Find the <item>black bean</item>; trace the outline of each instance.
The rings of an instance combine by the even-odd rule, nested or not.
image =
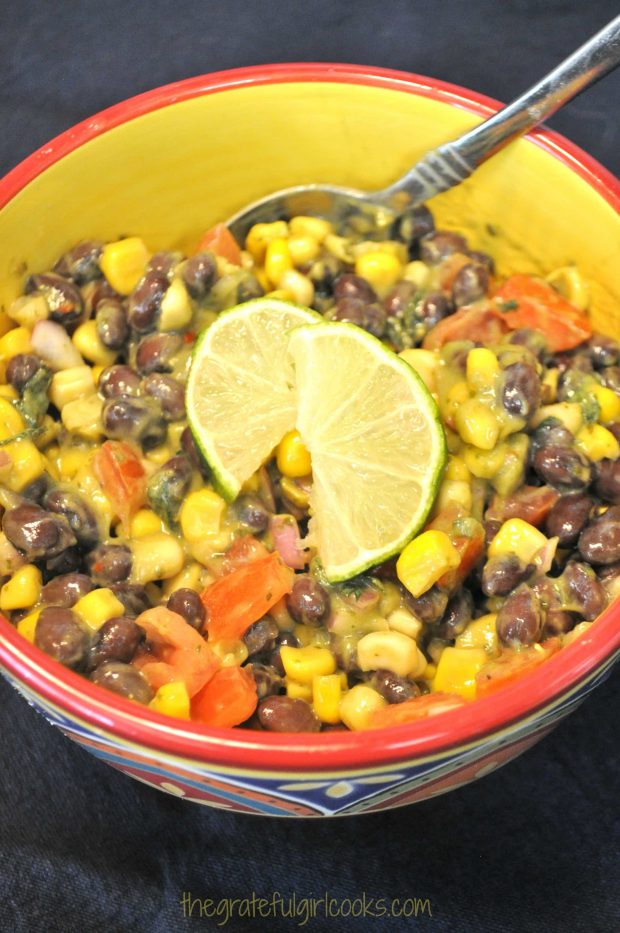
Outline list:
[[[83,313],[83,303],[79,289],[70,281],[54,273],[44,273],[30,276],[26,283],[25,290],[26,294],[35,292],[45,297],[49,310],[49,315],[51,319],[65,325],[75,323]]]
[[[502,525],[502,521],[494,519],[488,519],[484,521],[485,539],[485,545],[488,546],[498,532]]]
[[[554,361],[555,366],[560,370],[560,376],[558,384],[558,400],[569,400],[574,382],[575,376],[581,377],[583,373],[589,374],[593,372],[593,362],[589,353],[585,350],[579,350],[564,354],[556,354]]]
[[[277,693],[283,685],[283,679],[272,666],[255,661],[247,667],[251,671],[255,681],[258,698],[260,700]]]
[[[578,492],[568,494],[561,497],[550,510],[546,518],[545,527],[546,534],[551,537],[558,536],[560,548],[570,547],[574,545],[587,522],[594,507],[594,500],[585,494]]]
[[[286,597],[286,603],[289,613],[296,622],[311,625],[320,625],[326,618],[330,610],[330,598],[324,587],[310,577],[303,575],[298,575],[295,579],[292,590]]]
[[[105,661],[96,668],[90,675],[91,681],[121,696],[145,705],[149,703],[153,697],[153,691],[144,676],[131,665],[116,661]]]
[[[417,294],[418,290],[415,284],[409,281],[403,280],[395,285],[393,289],[384,300],[383,305],[385,311],[388,317],[403,313],[415,298]]]
[[[70,572],[53,578],[41,589],[41,602],[45,604],[65,608],[71,608],[80,598],[93,590],[95,585],[87,574]]]
[[[379,669],[372,674],[370,681],[370,686],[380,693],[389,704],[397,704],[413,698],[420,695],[420,689],[414,682],[410,681],[403,677],[398,676],[387,670]]]
[[[117,661],[128,663],[133,659],[138,647],[144,636],[144,630],[130,618],[125,616],[118,616],[108,620],[98,629],[93,638],[90,649],[87,665],[88,669],[92,670],[107,661]]]
[[[265,616],[251,625],[246,631],[243,637],[243,640],[247,648],[249,657],[255,655],[261,652],[272,650],[279,633],[278,627],[275,621],[269,616]]]
[[[451,290],[454,303],[457,307],[469,304],[485,296],[489,285],[489,272],[485,265],[474,263],[468,263],[460,269],[454,279]]]
[[[594,620],[603,610],[607,604],[607,597],[604,589],[592,568],[586,564],[574,561],[569,561],[561,577],[566,584],[572,604],[570,608],[578,611],[588,621]]]
[[[34,375],[42,365],[42,361],[38,356],[31,354],[17,354],[10,359],[6,366],[6,380],[15,390],[21,394],[26,384]]]
[[[310,705],[303,700],[286,696],[270,696],[260,702],[258,706],[258,715],[260,723],[266,730],[281,733],[312,733],[320,731],[320,721]]]
[[[122,364],[118,364],[105,368],[99,377],[98,388],[104,398],[119,398],[123,396],[138,396],[140,392],[141,380],[137,372],[130,367]]]
[[[444,318],[454,311],[454,306],[450,298],[441,292],[431,292],[425,296],[416,312],[424,323],[427,329],[431,328]]]
[[[112,584],[126,581],[131,571],[132,561],[131,549],[127,545],[101,544],[87,555],[86,562],[87,569],[93,581],[98,585],[106,587]]]
[[[405,590],[405,597],[408,607],[416,617],[425,624],[432,624],[438,622],[444,614],[448,603],[448,595],[436,586],[434,586],[418,597],[414,597]]]
[[[557,488],[582,489],[589,484],[591,477],[591,467],[586,457],[575,449],[554,445],[550,445],[537,450],[533,459],[534,470],[543,481]]]
[[[465,239],[461,235],[447,231],[437,231],[423,237],[420,242],[420,258],[425,262],[432,265],[436,265],[452,254],[457,253],[467,253],[467,244]]]
[[[5,512],[2,521],[2,528],[8,539],[15,547],[24,552],[29,560],[35,560],[42,557],[53,557],[75,544],[76,540],[70,529],[69,524],[63,516],[53,515],[33,503],[24,503]]]
[[[129,297],[128,310],[128,319],[132,328],[139,333],[146,333],[155,328],[161,308],[161,302],[169,284],[167,275],[156,271],[148,271],[143,277]]]
[[[188,458],[184,455],[178,455],[165,463],[150,477],[147,486],[147,498],[152,510],[163,519],[170,528],[175,526],[178,513],[191,484],[192,476],[192,469]]]
[[[56,555],[49,557],[45,560],[45,578],[46,580],[59,574],[63,575],[76,572],[81,571],[82,567],[82,550],[76,546],[67,548],[60,553]]]
[[[42,503],[45,509],[56,514],[64,515],[79,546],[85,549],[91,549],[100,541],[100,533],[96,516],[90,506],[78,492],[68,485],[57,485],[46,493]]]
[[[381,337],[385,331],[386,313],[379,303],[368,303],[361,298],[349,297],[344,297],[338,300],[333,316],[334,320],[353,323],[377,337]]]
[[[332,295],[335,280],[341,274],[343,267],[342,263],[334,256],[328,255],[316,261],[312,265],[308,274],[315,287],[315,291],[317,295],[325,297]]]
[[[517,647],[531,644],[537,641],[541,635],[546,618],[546,613],[542,603],[535,592],[526,585],[522,585],[509,596],[497,614],[496,625],[497,634],[501,642],[510,647]]]
[[[601,370],[599,375],[600,375],[603,385],[610,388],[618,394],[620,394],[620,366],[611,366]]]
[[[55,265],[53,271],[64,277],[71,279],[78,285],[82,285],[93,280],[101,277],[102,273],[99,265],[99,261],[104,245],[98,241],[82,241],[71,248],[61,257]]]
[[[620,560],[620,506],[612,506],[582,531],[578,543],[578,549],[584,560],[596,565],[606,565],[615,563]]]
[[[620,346],[617,341],[605,335],[599,334],[595,334],[589,339],[588,345],[593,364],[596,369],[617,365],[620,361]]]
[[[547,446],[558,447],[571,447],[574,440],[574,435],[556,418],[547,418],[537,427],[532,436],[531,447],[533,453]]]
[[[277,671],[280,676],[284,676],[285,672],[280,653],[280,648],[284,646],[299,647],[299,642],[296,636],[291,632],[282,632],[276,637],[275,647],[271,652],[268,659],[269,664]]]
[[[607,429],[611,432],[618,442],[620,443],[620,422],[614,422],[607,425]]]
[[[21,492],[22,497],[26,499],[31,500],[40,504],[43,498],[52,484],[52,480],[48,473],[43,473],[24,487]]]
[[[185,394],[183,385],[172,376],[154,372],[146,377],[143,384],[144,392],[158,401],[161,407],[165,420],[170,421],[177,421],[185,417]]]
[[[530,575],[533,569],[531,565],[523,565],[515,555],[507,555],[503,557],[489,559],[483,568],[482,577],[482,590],[488,597],[506,596],[520,583]]]
[[[182,254],[177,252],[165,251],[161,251],[154,254],[150,259],[147,266],[147,271],[159,273],[166,276],[170,282],[175,268],[182,259]]]
[[[345,273],[337,277],[334,283],[333,293],[337,302],[343,298],[355,298],[367,303],[373,302],[377,300],[377,296],[375,291],[369,283],[363,278],[353,273]]]
[[[165,441],[167,429],[161,408],[153,398],[139,398],[121,397],[109,399],[104,403],[102,414],[102,423],[107,436],[114,439],[131,440],[141,443],[144,449],[152,449]]]
[[[416,246],[418,242],[421,238],[433,233],[435,226],[432,214],[428,208],[424,205],[420,205],[407,211],[398,218],[394,225],[393,236],[404,241],[410,248]]]
[[[183,265],[181,273],[183,280],[190,295],[197,300],[204,298],[215,280],[217,273],[215,257],[212,252],[206,251],[194,255]]]
[[[534,414],[540,405],[541,395],[541,381],[534,365],[526,362],[516,362],[506,367],[503,374],[503,380],[502,399],[504,408],[510,413],[528,419]]]
[[[246,270],[242,274],[237,285],[237,302],[242,303],[264,295],[265,291],[258,280],[255,275]]]
[[[109,349],[118,350],[122,348],[128,339],[130,331],[126,313],[121,302],[115,299],[105,299],[98,304],[95,317],[97,333],[102,343]]]
[[[548,355],[548,345],[544,336],[541,332],[528,328],[519,328],[509,334],[506,339],[508,343],[526,347],[537,359],[541,360]]]
[[[135,618],[143,612],[152,607],[152,602],[144,586],[138,584],[134,584],[122,582],[110,584],[110,589],[123,605],[125,615]]]
[[[198,631],[202,633],[206,620],[206,609],[198,593],[192,589],[183,587],[176,590],[169,597],[167,603],[167,608],[171,611],[176,613],[184,618],[186,622]]]
[[[183,340],[178,334],[162,333],[156,333],[144,337],[138,345],[136,353],[136,367],[144,375],[155,372],[164,373],[170,373],[173,369],[172,359],[182,346]]]
[[[235,501],[234,510],[237,520],[247,528],[256,533],[261,533],[267,529],[269,522],[269,513],[259,498],[253,495],[244,495]]]
[[[543,634],[545,638],[565,634],[572,630],[579,619],[578,615],[564,610],[554,609],[548,610]]]
[[[495,270],[495,263],[493,258],[487,252],[476,250],[469,250],[468,253],[469,257],[477,263],[483,265],[489,274],[494,274]]]
[[[614,459],[608,459],[606,458],[594,464],[595,479],[594,488],[597,495],[608,503],[615,504],[620,504],[620,458]]]
[[[438,629],[438,634],[442,639],[451,640],[463,632],[467,624],[471,620],[473,613],[473,597],[470,590],[461,588],[450,598]]]
[[[58,607],[48,607],[41,611],[36,624],[34,644],[55,660],[72,669],[79,669],[83,667],[89,647],[89,639],[87,634],[80,624],[77,616],[71,609]]]

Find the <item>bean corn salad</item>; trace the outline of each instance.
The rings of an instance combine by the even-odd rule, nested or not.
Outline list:
[[[140,237],[76,244],[51,269],[27,276],[23,295],[0,313],[0,608],[22,635],[60,663],[107,689],[165,714],[215,726],[243,726],[280,733],[375,728],[422,718],[489,694],[538,666],[589,627],[620,589],[620,347],[610,338],[592,333],[587,314],[588,288],[575,267],[552,270],[546,279],[519,275],[498,279],[491,256],[475,250],[456,232],[436,229],[428,208],[408,212],[389,230],[339,232],[324,219],[298,216],[252,227],[241,250],[222,224],[209,231],[189,258],[171,250],[151,254]],[[327,584],[315,553],[304,545],[313,465],[298,433],[290,431],[232,504],[220,497],[186,421],[184,388],[196,336],[225,309],[267,293],[317,310],[328,320],[349,321],[384,341],[419,373],[437,402],[447,437],[449,459],[428,524],[397,557],[345,583]]]

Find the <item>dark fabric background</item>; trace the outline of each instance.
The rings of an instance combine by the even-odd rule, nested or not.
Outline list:
[[[358,897],[430,898],[432,915],[404,920],[315,920],[305,925],[310,930],[532,931],[587,931],[609,933],[620,930],[618,760],[620,679],[615,675],[543,743],[500,771],[448,795],[400,811],[338,821],[280,821],[234,815],[183,803],[120,775],[68,741],[36,714],[2,680],[0,687],[0,932],[5,933],[164,933],[194,930],[294,930],[303,918],[228,922],[183,916],[182,893],[217,899],[260,895]],[[273,2],[154,0],[145,3],[29,0],[0,8],[0,171],[8,170],[33,149],[77,121],[124,98],[172,80],[217,69],[274,61],[319,60],[364,63],[416,71],[459,83],[503,100],[515,96],[619,12],[613,0],[589,0],[588,4],[558,0],[387,0],[383,2],[332,0]],[[620,73],[614,74],[564,109],[550,124],[593,153],[608,169],[620,174]]]

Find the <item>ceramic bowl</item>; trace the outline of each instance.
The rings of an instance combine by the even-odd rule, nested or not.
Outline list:
[[[0,308],[18,295],[26,271],[45,269],[68,247],[84,238],[114,239],[125,233],[141,235],[150,247],[192,247],[201,232],[249,202],[276,189],[304,182],[329,182],[370,189],[384,186],[403,172],[421,153],[474,125],[498,108],[497,103],[461,88],[416,75],[355,66],[302,64],[249,68],[190,79],[128,100],[72,128],[32,155],[0,181]],[[195,802],[238,811],[281,816],[322,816],[363,813],[402,805],[445,792],[493,770],[538,741],[607,676],[620,649],[620,605],[611,606],[584,635],[533,672],[499,693],[429,720],[375,732],[314,735],[277,735],[253,731],[212,729],[168,719],[107,692],[57,664],[19,636],[9,622],[0,618],[0,662],[5,676],[50,722],[108,764],[154,787]],[[591,284],[594,328],[613,334],[620,314],[620,183],[590,157],[553,132],[539,131],[517,142],[485,164],[468,182],[430,202],[438,225],[464,231],[473,247],[493,254],[500,272],[545,272],[575,262]]]

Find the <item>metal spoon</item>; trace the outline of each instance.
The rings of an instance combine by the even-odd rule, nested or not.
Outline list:
[[[229,219],[226,225],[241,244],[250,228],[255,223],[290,217],[296,214],[313,214],[329,218],[338,224],[356,217],[367,217],[370,222],[384,226],[408,208],[417,205],[463,181],[484,161],[512,140],[522,135],[556,112],[560,107],[620,64],[620,16],[618,16],[525,93],[472,130],[428,153],[404,175],[386,188],[370,193],[338,186],[316,184],[300,185],[278,191],[244,208]]]

